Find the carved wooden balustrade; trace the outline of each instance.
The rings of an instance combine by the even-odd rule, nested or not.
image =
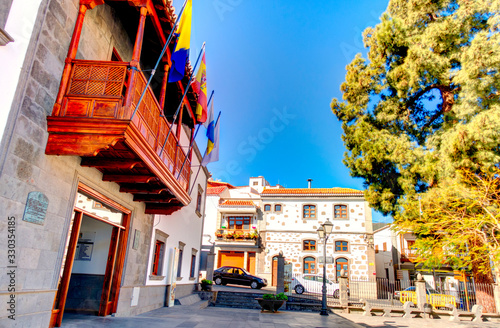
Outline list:
[[[162,113],[162,109],[150,87],[148,87],[139,107],[134,115],[135,109],[147,82],[145,76],[139,71],[133,72],[128,63],[124,62],[77,60],[71,60],[71,74],[60,106],[56,105],[51,116],[47,118],[49,137],[46,153],[57,155],[76,155],[84,157],[97,157],[106,160],[115,159],[117,163],[121,161],[123,165],[102,167],[94,164],[100,162],[95,160],[82,161],[101,170],[108,181],[114,181],[121,184],[123,191],[138,194],[162,194],[173,196],[184,205],[188,204],[190,199],[187,193],[191,168],[189,157],[183,166],[186,156],[173,131],[169,134],[171,126]],[[151,198],[149,213],[166,213],[162,208],[170,207],[164,204],[168,201],[171,205],[173,200],[156,196]],[[137,200],[148,201],[144,195],[139,195]],[[130,161],[130,167],[124,164]],[[164,142],[168,134],[168,141]]]

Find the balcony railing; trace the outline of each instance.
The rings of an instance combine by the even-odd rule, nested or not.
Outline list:
[[[217,239],[217,240],[228,241],[247,241],[251,240],[256,241],[258,240],[260,236],[258,232],[254,231],[235,230],[227,229],[218,229],[215,234]]]
[[[106,156],[125,161],[140,158],[141,163],[135,173],[145,179],[145,175],[150,174],[157,183],[165,186],[185,205],[190,202],[187,193],[191,169],[191,164],[174,133],[170,133],[171,126],[164,116],[162,109],[150,87],[148,87],[137,111],[133,114],[147,81],[142,72],[130,69],[128,62],[73,60],[67,87],[64,93],[60,107],[55,106],[52,116],[48,118],[49,139],[46,154],[67,155],[76,155],[84,157],[93,157],[106,151]],[[136,180],[130,180],[128,185],[135,184]],[[169,133],[168,141],[164,141]],[[177,186],[171,186],[176,181]]]
[[[404,261],[409,261],[413,260],[417,258],[417,249],[403,249],[401,253],[401,259]]]

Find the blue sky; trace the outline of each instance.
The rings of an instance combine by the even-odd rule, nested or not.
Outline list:
[[[364,190],[362,179],[353,179],[342,161],[345,149],[341,138],[342,132],[341,125],[331,111],[330,104],[332,97],[341,98],[340,85],[344,81],[346,65],[353,59],[356,53],[367,53],[362,44],[362,32],[367,27],[376,25],[387,6],[388,0],[274,1],[226,0],[193,0],[193,16],[190,59],[193,64],[204,40],[206,44],[207,83],[209,92],[215,89],[214,106],[216,113],[221,110],[220,151],[220,161],[207,165],[214,178],[236,185],[247,185],[250,176],[263,176],[273,185],[278,183],[289,188],[307,187],[307,178],[313,179],[313,187],[347,187]],[[202,127],[197,140],[200,150],[204,151],[206,144],[205,131]],[[382,216],[374,213],[374,221],[385,220]],[[179,9],[183,1],[174,0],[174,6]]]

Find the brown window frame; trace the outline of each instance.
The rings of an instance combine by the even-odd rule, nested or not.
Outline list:
[[[303,243],[303,250],[306,251],[316,251],[316,240],[304,240]],[[311,242],[315,243],[313,244],[315,245],[311,245]]]
[[[155,247],[155,249],[153,257],[153,262],[152,267],[151,274],[155,276],[161,276],[161,272],[163,269],[163,262],[165,243],[159,240],[156,240]]]
[[[271,206],[270,204],[264,204],[264,212],[270,212],[272,207]]]
[[[231,230],[246,231],[250,231],[251,227],[252,219],[252,217],[248,216],[230,216],[232,217],[227,217],[227,229]],[[241,228],[238,228],[235,222],[233,223],[235,224],[231,225],[231,221],[237,221],[239,220],[243,221],[243,225],[242,223]],[[246,229],[244,229],[245,225],[245,221],[247,221],[248,219],[248,228]]]
[[[345,240],[337,240],[339,241],[335,241],[335,252],[344,253],[348,253],[349,251],[349,242]],[[342,244],[345,243],[345,245]]]
[[[334,219],[341,220],[349,220],[348,205],[344,204],[336,204],[333,209],[334,211]],[[345,210],[345,214],[344,212]]]
[[[274,212],[282,212],[283,208],[283,205],[281,204],[275,204],[274,207]],[[279,205],[280,209],[278,210],[276,209]]]
[[[306,219],[316,219],[317,217],[316,215],[317,213],[315,204],[304,204],[303,207],[303,218]],[[305,208],[308,207],[307,209]],[[307,217],[306,215],[307,213]]]

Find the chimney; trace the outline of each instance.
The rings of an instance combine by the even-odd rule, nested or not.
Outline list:
[[[307,179],[308,183],[308,187],[310,190],[311,186],[311,181],[312,183],[313,179]]]

